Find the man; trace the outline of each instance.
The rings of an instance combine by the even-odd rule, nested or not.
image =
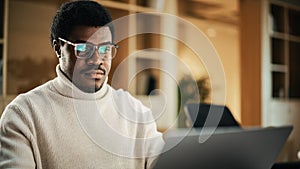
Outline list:
[[[8,105],[3,113],[0,123],[0,168],[44,169],[97,168],[107,169],[112,168],[149,168],[159,151],[163,142],[161,133],[157,132],[155,123],[152,117],[152,112],[127,92],[120,90],[116,90],[107,84],[108,75],[111,67],[111,61],[115,55],[118,46],[113,43],[114,31],[111,16],[100,4],[92,1],[74,1],[63,4],[54,17],[51,29],[51,44],[59,60],[59,64],[56,68],[57,77],[47,83],[19,96]]]

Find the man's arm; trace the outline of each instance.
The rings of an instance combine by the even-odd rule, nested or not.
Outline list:
[[[30,131],[30,128],[28,120],[20,110],[16,107],[11,106],[5,110],[0,120],[0,169],[10,168],[35,169],[36,167],[32,145],[34,144],[33,137]]]
[[[144,150],[146,150],[145,154],[144,154],[146,157],[146,163],[145,167],[146,169],[150,169],[154,167],[155,164],[157,159],[161,152],[165,143],[163,139],[163,134],[157,130],[157,128],[155,120],[154,120],[152,111],[149,109],[150,110],[143,113],[143,119],[145,119],[141,121],[146,123],[142,124],[141,123],[143,133],[144,143]]]

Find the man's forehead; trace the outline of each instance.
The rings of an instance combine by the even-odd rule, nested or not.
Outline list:
[[[76,26],[72,32],[70,38],[70,40],[76,41],[79,42],[79,41],[84,42],[84,41],[94,43],[96,44],[109,41],[110,43],[112,40],[112,36],[109,27],[105,26],[100,27],[88,26]]]
[[[96,41],[96,42],[100,40],[101,41],[109,41],[107,40],[111,41],[112,37],[111,32],[109,28],[110,27],[104,26],[106,27],[98,27],[98,30],[92,34],[92,35],[88,40],[89,42]]]

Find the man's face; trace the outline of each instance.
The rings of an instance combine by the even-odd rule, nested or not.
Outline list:
[[[99,90],[107,77],[109,73],[111,66],[111,60],[104,60],[100,57],[98,52],[96,50],[93,54],[92,57],[84,59],[80,59],[75,56],[74,46],[67,43],[64,44],[61,48],[60,68],[72,82],[76,86],[80,89],[85,92],[91,93]],[[112,42],[112,38],[111,33],[108,27],[99,27],[81,26],[77,26],[71,33],[70,37],[66,40],[76,44],[77,43],[84,43],[88,42],[96,45],[105,43]]]

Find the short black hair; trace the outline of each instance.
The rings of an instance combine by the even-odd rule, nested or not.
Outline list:
[[[93,1],[87,0],[79,0],[63,3],[60,8],[56,13],[57,14],[53,17],[53,21],[50,30],[50,39],[52,47],[53,40],[58,40],[58,37],[65,38],[67,39],[70,35],[75,26],[108,26],[110,30],[112,35],[112,40],[114,37],[114,28],[112,22],[112,18],[108,11],[104,7],[98,3]]]

